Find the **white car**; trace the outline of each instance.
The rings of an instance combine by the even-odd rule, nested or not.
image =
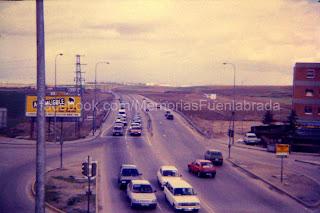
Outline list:
[[[167,201],[171,204],[176,211],[192,211],[196,212],[199,211],[200,207],[200,201],[191,185],[182,179],[172,179],[174,180],[170,180],[165,184],[164,189],[165,197]]]
[[[127,186],[127,194],[129,198],[130,202],[130,205],[132,208],[137,207],[141,207],[156,208],[157,204],[157,199],[155,195],[155,191],[152,187],[149,181],[145,180],[131,180],[131,181]]]
[[[261,142],[261,139],[257,138],[256,134],[254,133],[246,133],[246,134],[243,140],[245,144],[257,144]]]
[[[157,177],[160,188],[163,189],[165,184],[170,180],[177,179],[181,179],[181,175],[178,173],[178,169],[174,166],[167,165],[165,166],[161,166],[158,171],[157,173]]]

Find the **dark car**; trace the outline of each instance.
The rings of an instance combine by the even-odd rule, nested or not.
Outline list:
[[[173,120],[174,118],[173,114],[169,113],[171,114],[167,114],[166,117],[168,120]]]
[[[223,165],[223,156],[221,151],[213,149],[210,149],[205,152],[204,157],[206,160],[210,160],[214,165]]]
[[[188,164],[188,171],[195,174],[199,177],[205,176],[209,176],[213,178],[215,177],[216,173],[216,169],[210,160],[206,160],[199,159],[194,161],[193,162]]]
[[[136,180],[141,179],[141,175],[142,175],[138,170],[136,166],[131,164],[124,164],[120,167],[120,171],[118,179],[118,184],[120,189],[124,189],[126,188],[128,183],[132,180]]]

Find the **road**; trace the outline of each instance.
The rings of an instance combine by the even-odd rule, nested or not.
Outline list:
[[[164,111],[152,107],[148,113],[137,107],[130,107],[127,111],[129,121],[134,113],[138,112],[142,115],[144,128],[142,137],[131,137],[126,132],[125,136],[111,136],[111,127],[116,115],[116,111],[111,112],[105,123],[101,136],[94,140],[86,143],[65,145],[65,164],[79,162],[89,154],[99,161],[99,188],[98,192],[100,212],[112,212],[119,213],[140,211],[130,209],[128,201],[124,191],[119,190],[117,183],[119,168],[122,163],[135,163],[143,174],[143,178],[150,180],[157,191],[156,193],[159,203],[158,208],[150,212],[173,212],[173,210],[164,199],[164,194],[157,185],[156,172],[161,165],[168,164],[175,165],[180,171],[184,179],[188,181],[195,189],[200,199],[202,208],[200,211],[209,213],[220,212],[312,212],[288,197],[270,189],[259,181],[249,177],[227,162],[218,169],[216,179],[199,178],[187,173],[187,163],[197,158],[202,158],[204,151],[209,147],[222,149],[226,157],[226,146],[221,143],[209,143],[194,132],[182,117],[175,113],[175,119],[171,121],[164,118]],[[2,191],[0,195],[0,212],[33,212],[33,199],[29,192],[34,172],[34,156],[35,150],[34,146],[20,145],[16,146],[0,144],[0,180],[0,187]],[[50,144],[47,148],[47,169],[56,168],[59,164],[59,146]],[[125,102],[141,105],[144,101],[142,96],[131,94],[119,94]],[[245,149],[234,149],[234,153],[239,156],[245,155]],[[257,153],[258,158],[268,157],[258,151],[251,150],[250,153]],[[152,128],[148,130],[147,126],[149,115],[152,122]]]

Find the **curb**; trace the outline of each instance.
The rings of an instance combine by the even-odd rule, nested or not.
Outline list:
[[[320,161],[319,163],[317,162],[303,160],[295,159],[294,161],[298,162],[305,163],[313,165],[320,166]]]
[[[178,114],[185,120],[186,120],[189,125],[201,135],[208,139],[212,138],[202,130],[196,125],[193,123],[191,119],[186,116],[186,115],[181,112],[177,110],[172,110],[174,111]]]
[[[45,206],[49,208],[51,210],[58,213],[67,213],[57,208],[45,201]],[[36,182],[33,177],[33,182],[31,186],[31,193],[34,198],[35,198],[36,193],[35,190],[35,184]],[[45,174],[49,173],[48,172],[56,170],[58,168],[54,169],[48,171],[47,170]]]
[[[233,161],[229,159],[227,160],[233,165],[239,168],[245,172],[246,173],[252,176],[257,179],[258,179],[271,187],[276,190],[286,195],[304,206],[308,208],[316,208],[320,206],[320,202],[319,200],[316,204],[312,205],[309,204],[304,202],[304,201],[292,195],[288,192],[286,190],[282,189],[268,181],[259,176],[247,169],[241,166]]]

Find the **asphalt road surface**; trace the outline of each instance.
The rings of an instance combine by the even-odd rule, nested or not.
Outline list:
[[[127,128],[124,136],[111,136],[112,126],[116,115],[116,111],[111,112],[103,127],[101,136],[92,141],[78,144],[66,144],[64,150],[65,164],[79,162],[79,170],[82,161],[88,154],[99,161],[99,184],[98,195],[100,212],[116,213],[139,212],[143,211],[130,209],[128,200],[124,191],[119,189],[117,181],[120,165],[124,163],[136,164],[145,179],[149,180],[157,190],[158,206],[155,210],[147,210],[142,212],[174,212],[164,198],[164,194],[158,186],[156,176],[156,172],[161,165],[174,165],[180,170],[182,177],[194,187],[201,201],[201,212],[206,213],[221,212],[235,213],[244,212],[317,212],[318,210],[308,210],[287,196],[271,190],[267,186],[243,173],[226,161],[223,166],[219,167],[215,178],[199,178],[187,172],[187,164],[196,158],[203,158],[203,154],[208,145],[205,140],[195,133],[179,115],[174,112],[175,120],[166,120],[164,116],[165,111],[154,107],[149,109],[149,113],[138,107],[131,107],[147,102],[141,96],[130,94],[120,94],[121,99],[130,104],[127,108],[127,117],[129,122],[134,113],[140,113],[143,119],[143,134],[139,138],[128,135]],[[21,212],[34,212],[34,200],[30,193],[30,189],[35,173],[35,145],[8,145],[0,144],[0,190],[0,212],[10,213]],[[59,146],[50,144],[47,148],[47,169],[59,167]],[[226,157],[226,146],[217,143],[213,148],[220,148]],[[240,155],[245,152],[240,149],[233,149],[235,155]],[[151,129],[147,126],[149,117],[151,120]],[[262,158],[267,156],[258,153],[257,157]]]

